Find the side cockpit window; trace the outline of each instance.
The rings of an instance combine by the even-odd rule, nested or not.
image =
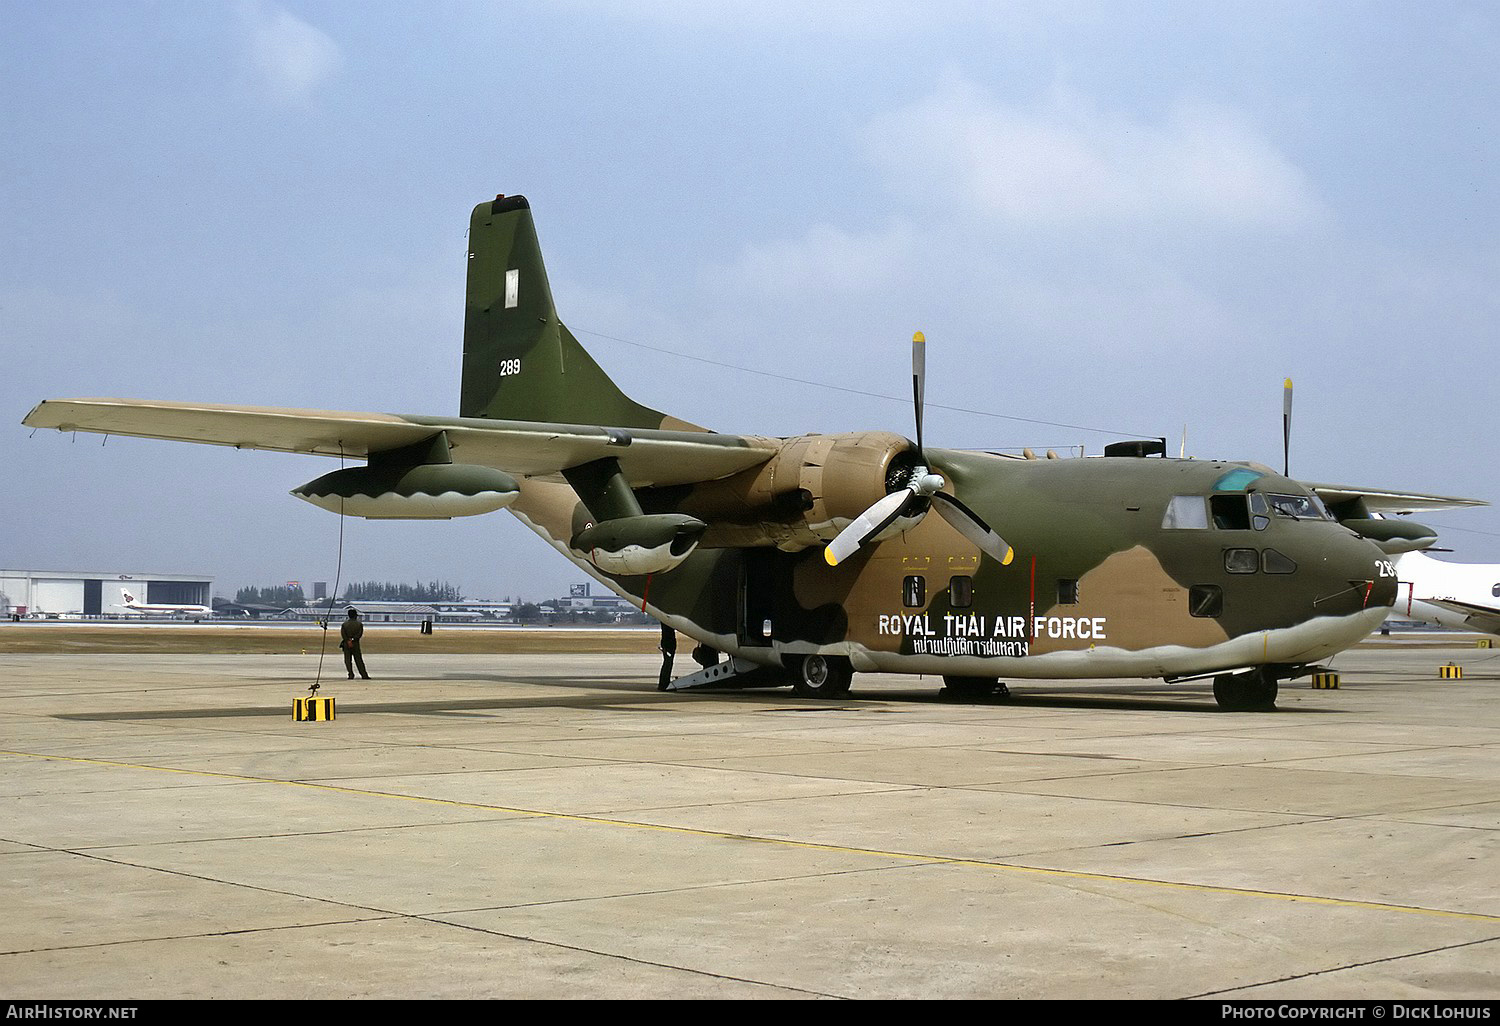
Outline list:
[[[1221,529],[1236,530],[1247,530],[1251,527],[1247,496],[1243,494],[1225,494],[1210,496],[1210,508],[1214,527]]]
[[[1208,522],[1205,499],[1202,495],[1179,495],[1171,498],[1165,512],[1162,525],[1163,529],[1207,529]]]

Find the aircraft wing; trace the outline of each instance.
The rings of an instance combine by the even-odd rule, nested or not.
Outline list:
[[[1446,510],[1490,505],[1486,500],[1426,494],[1355,488],[1350,486],[1303,482],[1309,488],[1329,507],[1359,499],[1370,513],[1401,514]]]
[[[717,479],[763,463],[774,453],[775,443],[770,439],[695,431],[649,430],[513,421],[113,399],[69,399],[43,401],[22,421],[26,426],[220,445],[241,448],[357,458],[421,442],[445,431],[455,461],[493,467],[521,476],[542,477],[604,457],[615,457],[633,487],[685,484]]]
[[[1467,623],[1476,630],[1486,633],[1500,635],[1500,609],[1456,600],[1427,597],[1417,601],[1445,609],[1465,617]]]

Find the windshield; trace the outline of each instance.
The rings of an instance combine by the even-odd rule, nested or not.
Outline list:
[[[1315,520],[1327,520],[1332,518],[1323,505],[1315,496],[1274,493],[1268,493],[1266,497],[1273,512],[1278,515],[1300,520],[1310,519]]]

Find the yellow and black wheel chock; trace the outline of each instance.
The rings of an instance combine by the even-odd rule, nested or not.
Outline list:
[[[1311,685],[1312,689],[1338,689],[1340,685],[1340,675],[1334,671],[1313,672]]]
[[[1463,675],[1462,668],[1456,664],[1450,663],[1440,667],[1440,679],[1461,679]]]
[[[335,707],[334,698],[330,696],[317,697],[319,685],[315,683],[308,690],[312,693],[307,697],[294,698],[294,721],[332,721],[335,717]]]

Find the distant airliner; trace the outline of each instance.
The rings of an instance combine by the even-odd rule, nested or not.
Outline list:
[[[144,614],[161,615],[177,615],[208,616],[212,615],[212,608],[199,604],[156,604],[139,602],[128,590],[121,588],[124,608]]]

